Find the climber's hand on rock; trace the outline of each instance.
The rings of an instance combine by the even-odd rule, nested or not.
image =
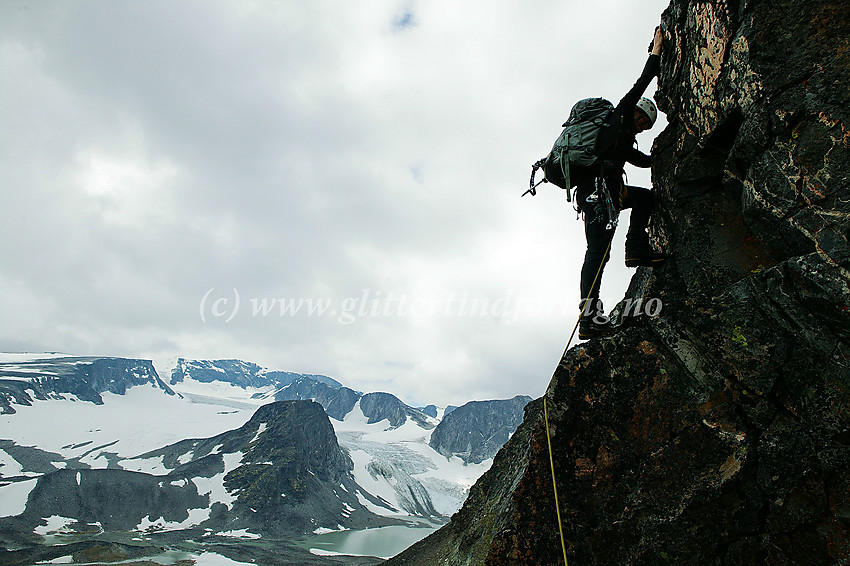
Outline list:
[[[663,40],[663,36],[661,26],[656,27],[651,52],[654,55],[660,55],[662,47]]]

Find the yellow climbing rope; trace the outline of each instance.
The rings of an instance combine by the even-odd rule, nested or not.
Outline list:
[[[548,419],[548,412],[546,396],[544,394],[544,416],[546,428],[547,443],[548,445],[553,484],[555,502],[560,538],[565,566],[568,566],[566,550],[558,497],[557,490],[557,486],[550,435]]]
[[[564,561],[564,565],[568,566],[567,556],[558,496],[556,477],[549,425],[547,398],[549,388],[543,396],[544,413],[544,417],[552,478],[555,503],[558,525]],[[590,302],[588,299],[584,304],[580,315],[574,327],[561,359],[565,356],[581,320],[585,313]],[[591,286],[591,290],[595,287],[606,258],[611,246],[612,235],[607,247],[601,263]]]

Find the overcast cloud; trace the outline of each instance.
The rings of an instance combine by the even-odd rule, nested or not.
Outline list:
[[[391,391],[409,403],[459,404],[468,400],[542,394],[578,316],[578,276],[584,252],[583,228],[560,190],[542,186],[538,196],[522,198],[532,163],[548,152],[572,103],[585,96],[604,96],[616,102],[637,79],[666,0],[486,2],[436,0],[308,1],[4,1],[0,6],[0,195],[0,349],[152,358],[161,370],[174,358],[240,358],[274,369],[327,374],[361,391]],[[602,292],[609,308],[622,297],[632,272],[622,266],[622,240],[628,218],[625,213]],[[648,172],[630,169],[630,182],[649,186]],[[663,124],[638,138],[646,152]],[[279,299],[300,311],[280,313]]]

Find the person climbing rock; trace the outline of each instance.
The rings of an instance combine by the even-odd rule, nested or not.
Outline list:
[[[654,193],[649,189],[625,185],[623,179],[625,162],[643,168],[650,168],[651,158],[636,148],[636,135],[651,128],[655,123],[658,111],[653,101],[643,95],[650,82],[659,73],[663,36],[659,26],[655,33],[649,57],[638,80],[621,100],[600,132],[597,144],[598,160],[596,166],[575,179],[577,205],[583,216],[587,248],[581,272],[580,284],[582,313],[579,325],[579,339],[585,339],[607,335],[613,328],[604,313],[599,293],[603,270],[610,256],[610,245],[616,225],[616,217],[622,209],[631,208],[631,217],[625,245],[625,262],[628,267],[646,266],[655,267],[664,263],[665,255],[654,250],[650,244],[647,229],[654,202]]]

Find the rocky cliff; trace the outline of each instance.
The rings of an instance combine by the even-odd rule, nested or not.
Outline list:
[[[227,528],[254,528],[266,533],[309,533],[318,528],[362,528],[393,523],[369,513],[357,497],[360,491],[351,474],[353,463],[340,447],[328,417],[318,403],[310,401],[279,401],[261,406],[247,423],[238,429],[205,439],[190,439],[141,455],[139,459],[160,459],[171,480],[189,482],[220,476],[227,495],[221,498],[232,511],[227,519]],[[215,504],[212,498],[207,505],[213,512]]]
[[[360,407],[370,424],[386,420],[394,427],[402,426],[409,418],[425,429],[431,429],[434,425],[429,422],[426,415],[421,410],[410,407],[393,395],[389,393],[378,392],[364,395],[360,400]]]
[[[663,15],[666,39],[657,99],[669,122],[653,146],[653,183],[659,200],[652,227],[653,238],[673,256],[662,269],[637,271],[628,292],[629,300],[661,299],[664,309],[654,318],[626,318],[617,334],[571,348],[558,364],[545,396],[549,418],[548,433],[541,398],[529,404],[522,424],[449,525],[387,564],[563,564],[547,438],[551,441],[566,553],[571,565],[837,565],[850,563],[850,164],[850,13],[845,2],[809,0],[673,1]]]
[[[434,427],[422,410],[408,406],[392,394],[383,392],[363,394],[343,386],[332,387],[325,383],[316,381],[312,376],[303,376],[275,393],[275,400],[314,400],[321,404],[328,416],[338,421],[343,421],[359,402],[360,408],[370,425],[386,419],[392,427],[402,426],[409,418],[425,429],[430,429]]]

